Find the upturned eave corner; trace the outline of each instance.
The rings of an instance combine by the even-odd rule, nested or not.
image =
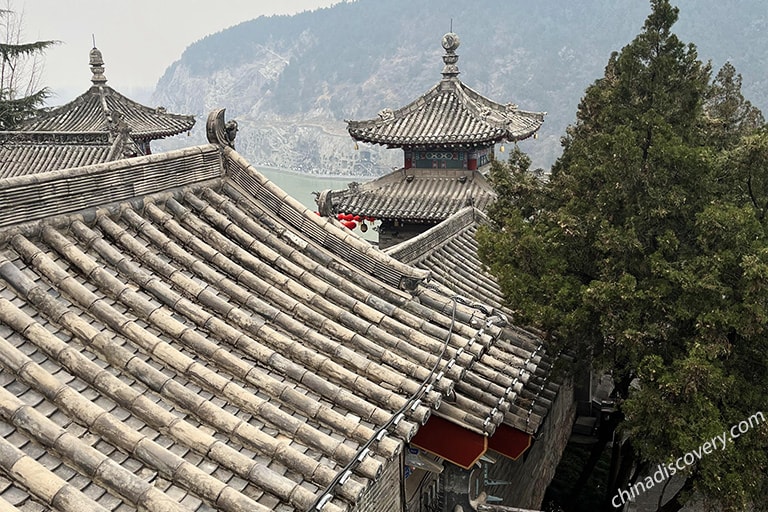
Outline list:
[[[234,142],[238,128],[237,121],[233,120],[225,121],[225,114],[226,108],[220,108],[214,110],[209,113],[206,124],[206,133],[207,139],[210,143],[228,147],[235,149]]]

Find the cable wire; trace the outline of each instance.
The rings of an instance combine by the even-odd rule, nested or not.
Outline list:
[[[353,468],[363,461],[370,452],[370,446],[383,438],[389,428],[398,424],[404,418],[407,409],[416,410],[427,388],[431,389],[434,384],[433,379],[438,367],[442,361],[449,345],[455,324],[457,301],[457,297],[451,297],[452,305],[452,311],[451,320],[446,338],[439,356],[432,368],[419,387],[406,402],[387,422],[377,429],[373,436],[360,447],[355,455],[335,477],[318,499],[314,503],[310,510],[321,510],[334,496],[333,491],[337,485],[345,483],[351,477]],[[441,371],[440,378],[445,374]]]

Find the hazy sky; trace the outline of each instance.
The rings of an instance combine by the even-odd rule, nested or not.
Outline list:
[[[207,35],[263,15],[289,14],[331,6],[340,0],[225,0],[221,2],[204,0],[11,0],[0,0],[2,7],[9,3],[11,10],[23,13],[23,41],[60,40],[61,44],[48,50],[45,55],[42,85],[50,87],[56,95],[48,104],[59,105],[86,91],[90,84],[91,73],[88,64],[89,52],[93,45],[93,36],[105,62],[105,73],[109,85],[129,96],[132,92],[142,96],[151,91],[167,67],[179,58],[186,47]]]

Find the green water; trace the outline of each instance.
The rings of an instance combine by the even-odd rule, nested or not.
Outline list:
[[[353,181],[361,182],[370,178],[348,177],[327,177],[304,174],[289,170],[276,168],[255,166],[258,171],[263,174],[271,181],[311,210],[316,211],[317,207],[313,193],[328,189],[335,190],[347,188],[349,183]]]
[[[371,179],[366,177],[327,177],[304,174],[289,170],[267,167],[255,166],[258,171],[264,175],[271,181],[312,211],[317,211],[314,192],[318,192],[328,189],[333,190],[346,189],[351,181],[362,182]],[[353,232],[369,241],[374,242],[378,240],[378,234],[371,228],[365,234],[358,228]]]

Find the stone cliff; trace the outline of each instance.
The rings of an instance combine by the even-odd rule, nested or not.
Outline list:
[[[548,112],[538,140],[520,144],[533,159],[533,166],[548,169],[560,153],[560,141],[586,87],[600,76],[611,52],[619,49],[638,33],[650,8],[646,2],[619,3],[606,0],[593,0],[565,5],[558,0],[529,3],[517,2],[426,0],[414,3],[407,0],[359,0],[293,16],[261,17],[209,36],[189,46],[180,60],[172,64],[158,83],[152,100],[174,112],[193,113],[199,121],[212,109],[226,107],[228,118],[237,120],[240,126],[236,146],[251,162],[317,174],[378,175],[402,164],[402,152],[375,146],[356,146],[346,131],[346,119],[373,119],[381,109],[403,107],[437,82],[442,68],[440,38],[452,27],[462,37],[459,66],[462,81],[484,95],[501,103],[514,102],[524,109]],[[712,60],[715,71],[728,59],[744,77],[744,95],[760,108],[768,108],[768,94],[764,85],[768,62],[764,49],[768,44],[768,12],[761,0],[679,0],[680,19],[675,29],[682,40],[697,44],[702,60]],[[166,140],[160,150],[189,142]],[[191,135],[203,141],[202,122]]]

